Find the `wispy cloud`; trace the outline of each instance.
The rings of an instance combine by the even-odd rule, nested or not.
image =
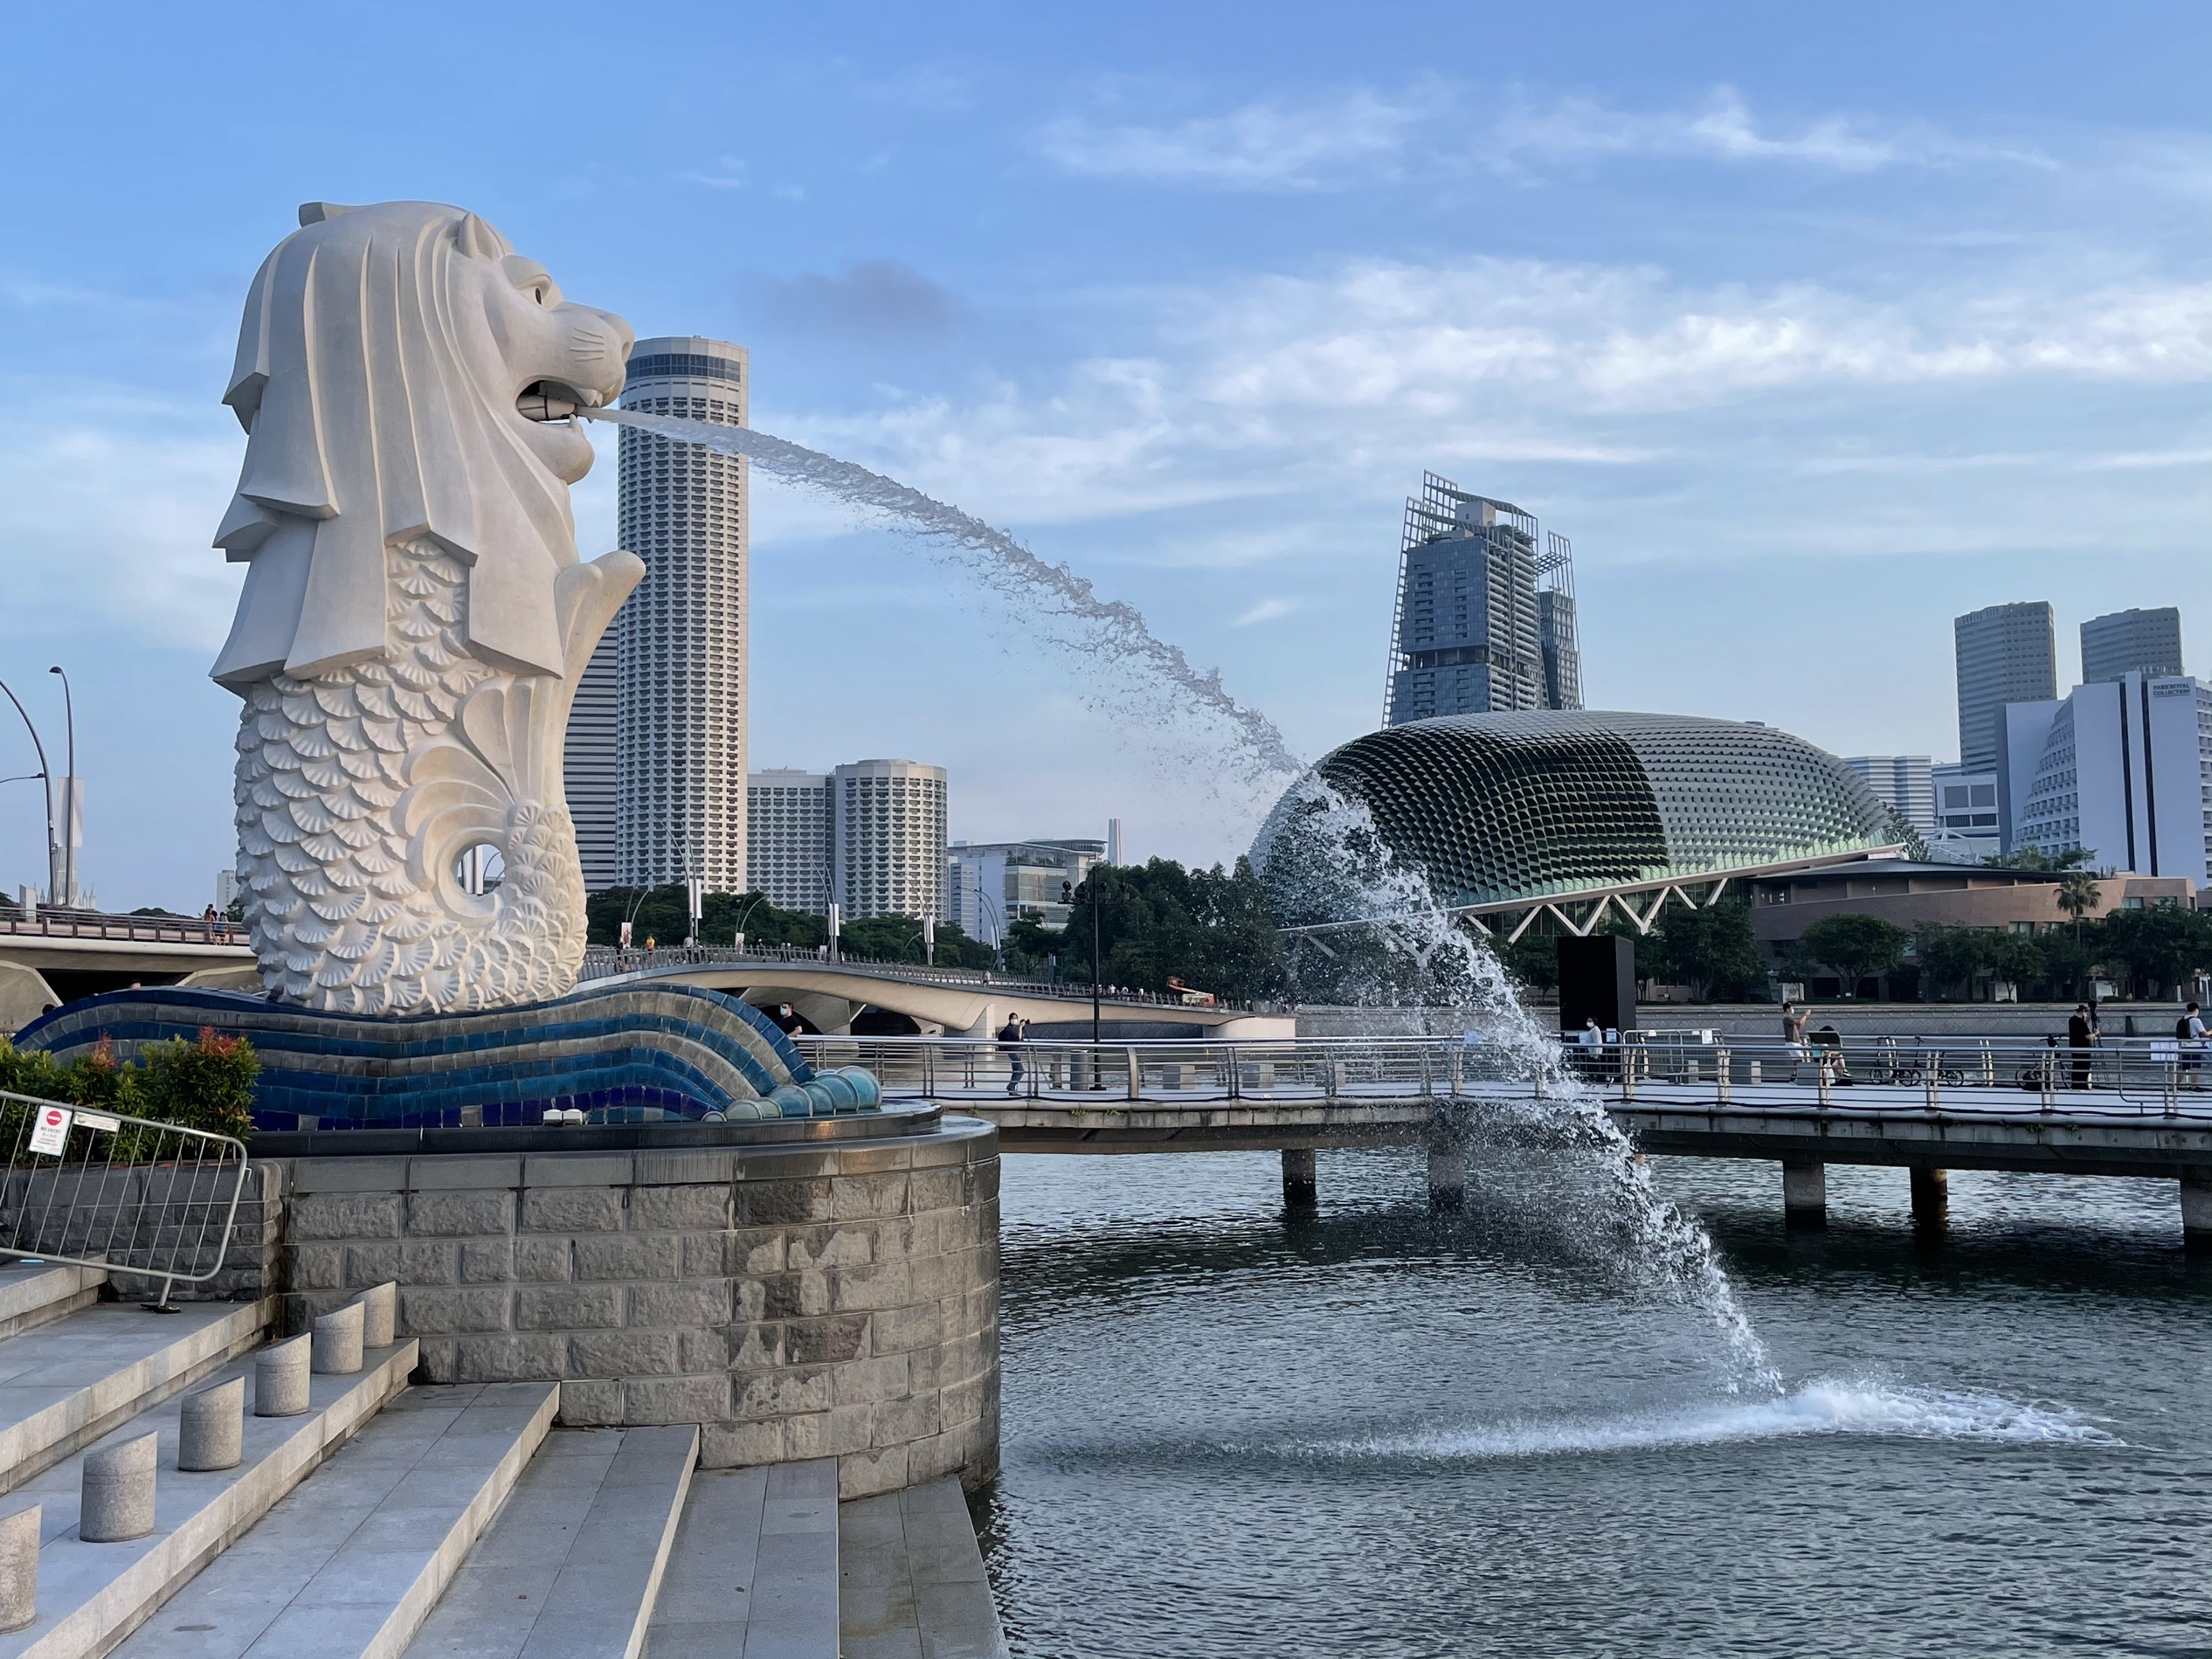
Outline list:
[[[1723,84],[1686,108],[1636,111],[1581,98],[1542,99],[1428,78],[1393,93],[1363,86],[1298,100],[1255,100],[1226,113],[1165,120],[1128,119],[1120,109],[1134,99],[1118,88],[1107,89],[1097,109],[1062,116],[1043,128],[1038,141],[1047,158],[1079,175],[1219,189],[1285,191],[1341,189],[1415,170],[1477,167],[1519,172],[1543,163],[1614,157],[1681,158],[1728,164],[1787,164],[1856,175],[1888,168],[2004,162],[2048,168],[2055,164],[2031,148],[1961,139],[1922,123],[1895,123],[1828,113],[1798,123],[1758,119],[1739,91]]]
[[[1279,619],[1291,614],[1300,607],[1292,600],[1282,598],[1268,598],[1255,604],[1233,619],[1230,626],[1239,629]]]
[[[1944,397],[2003,396],[2058,413],[2073,389],[2182,387],[2212,383],[2212,282],[2111,284],[2034,273],[1975,289],[1937,287],[1877,301],[1819,285],[1687,286],[1653,268],[1476,259],[1429,263],[1357,259],[1318,273],[1258,275],[1207,287],[1111,295],[1111,307],[1151,318],[1122,355],[1091,356],[1036,384],[994,382],[966,399],[939,397],[827,418],[801,418],[792,435],[863,459],[977,511],[1031,523],[1074,522],[1361,487],[1416,465],[1696,467],[1728,422],[1803,433],[1803,446],[1773,463],[1804,471],[1987,468],[2065,440],[1980,442],[1968,453],[1897,460],[1835,450],[1825,437]],[[2112,449],[2166,452],[2133,436]],[[1185,550],[1169,562],[1195,564],[1211,556]],[[2112,467],[2180,464],[2113,457]],[[2076,470],[2098,452],[2075,451]]]
[[[1606,156],[1701,158],[1728,163],[1789,163],[1856,174],[1898,166],[1937,166],[1977,162],[2003,162],[2048,169],[2056,163],[2030,147],[1962,139],[1923,123],[1882,123],[1841,114],[1826,114],[1799,125],[1759,121],[1738,90],[1721,84],[1696,106],[1675,110],[1634,111],[1574,97],[1543,103],[1522,97],[1493,130],[1489,148],[1501,157],[1555,159]]]
[[[744,189],[747,183],[745,162],[740,158],[725,156],[716,158],[713,172],[693,172],[684,176],[689,182],[718,190],[734,190]]]
[[[1394,165],[1410,132],[1435,111],[1438,97],[1425,89],[1391,96],[1363,87],[1303,104],[1250,103],[1223,115],[1197,117],[1165,125],[1103,121],[1087,114],[1071,114],[1048,124],[1039,140],[1045,155],[1068,171],[1082,175],[1260,190],[1305,190],[1350,183],[1354,175]]]

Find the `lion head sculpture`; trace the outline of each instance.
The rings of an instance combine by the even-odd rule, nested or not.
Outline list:
[[[436,203],[397,202],[352,208],[314,203],[259,270],[247,300],[236,363],[225,399],[250,435],[240,480],[214,543],[250,567],[234,625],[212,676],[235,689],[280,673],[304,679],[387,651],[387,547],[426,537],[447,548],[467,571],[466,649],[486,664],[513,673],[565,672],[554,589],[563,569],[577,562],[567,487],[588,472],[593,450],[574,423],[546,419],[566,404],[599,404],[619,395],[632,331],[619,316],[564,301],[550,276],[474,213]]]

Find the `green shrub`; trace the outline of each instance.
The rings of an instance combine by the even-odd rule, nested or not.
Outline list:
[[[196,1042],[178,1038],[149,1046],[142,1056],[148,1116],[198,1130],[242,1138],[251,1131],[253,1089],[259,1068],[258,1057],[245,1039],[218,1033],[212,1027],[203,1027]]]
[[[251,1109],[259,1062],[249,1041],[204,1027],[195,1041],[180,1038],[149,1045],[137,1063],[119,1062],[107,1038],[65,1067],[44,1051],[23,1052],[0,1037],[0,1091],[243,1138],[251,1130]],[[30,1109],[18,1101],[0,1102],[0,1143],[13,1145]],[[118,1156],[134,1156],[135,1142],[116,1148]]]

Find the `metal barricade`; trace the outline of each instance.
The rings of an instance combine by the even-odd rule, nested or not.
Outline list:
[[[247,1175],[246,1146],[237,1137],[0,1091],[0,1132],[10,1148],[3,1184],[0,1184],[0,1255],[31,1257],[159,1279],[162,1288],[154,1307],[166,1309],[174,1285],[204,1283],[223,1268]]]

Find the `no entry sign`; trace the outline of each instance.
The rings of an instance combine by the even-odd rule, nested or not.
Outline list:
[[[59,1157],[64,1153],[73,1115],[68,1109],[48,1105],[38,1108],[30,1140],[31,1150],[35,1153]]]

